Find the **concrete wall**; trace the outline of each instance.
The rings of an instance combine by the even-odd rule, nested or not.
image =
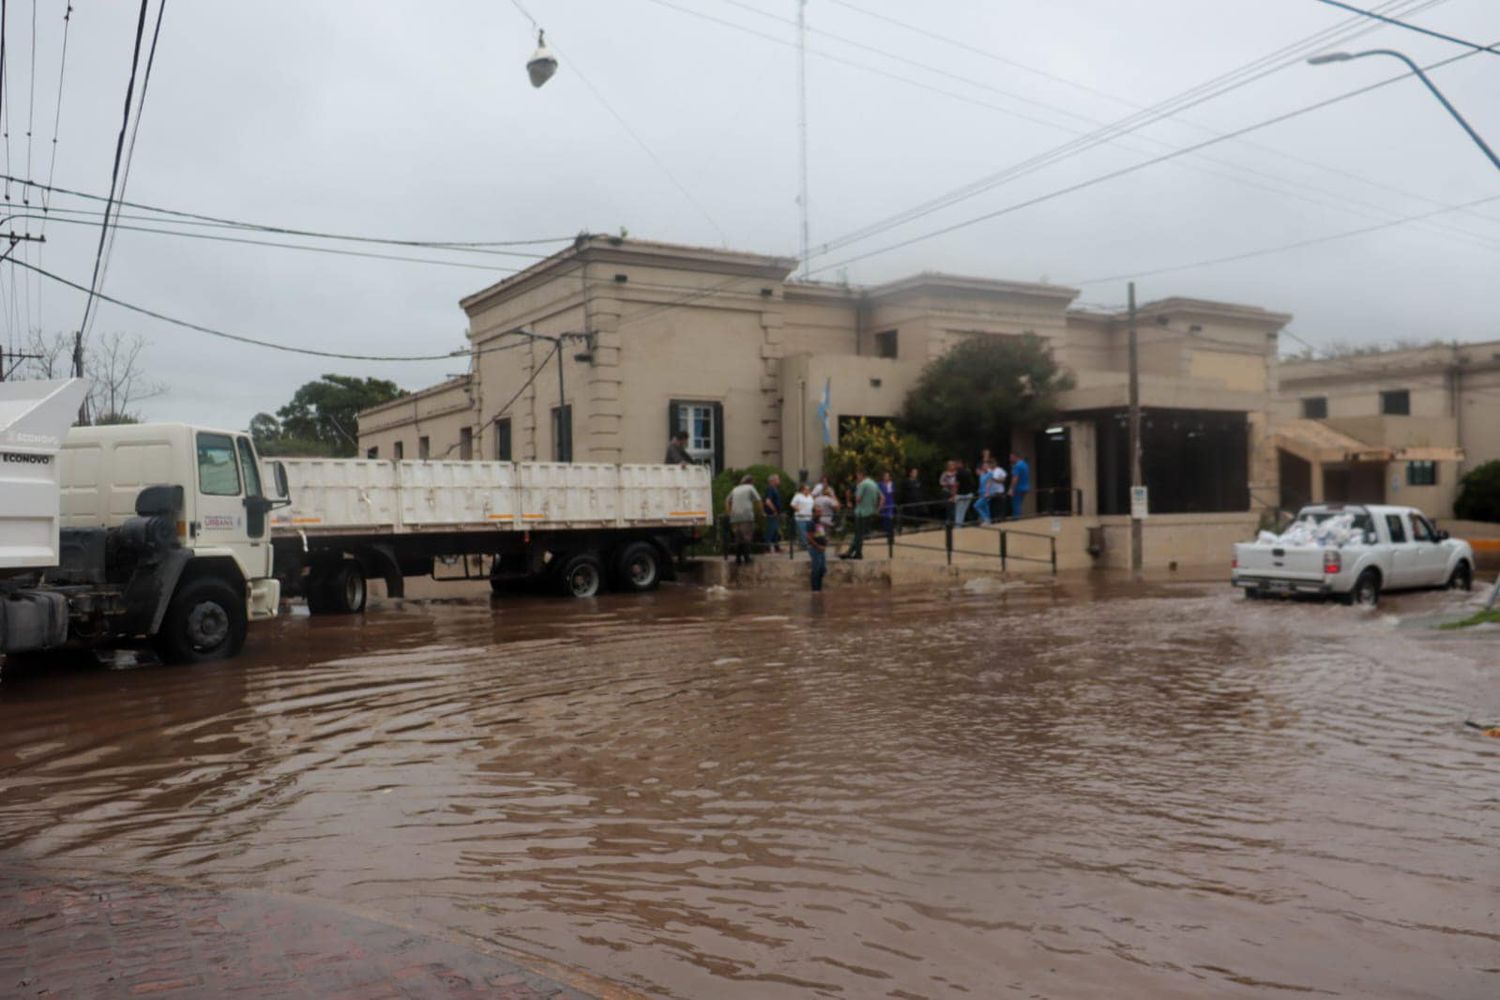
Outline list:
[[[1222,564],[1227,583],[1234,543],[1254,539],[1258,523],[1258,515],[1253,513],[1160,515],[1148,517],[1143,524],[1143,561],[1146,569],[1163,569],[1175,562],[1180,566],[1204,566]],[[1104,529],[1105,550],[1097,564],[1109,568],[1128,569],[1130,556],[1130,520],[1128,516],[1112,516],[1098,519]]]

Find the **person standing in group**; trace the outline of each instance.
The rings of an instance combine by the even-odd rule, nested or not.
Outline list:
[[[958,486],[957,469],[959,463],[951,458],[947,463],[945,469],[940,478],[940,485],[946,509],[946,523],[953,524],[957,501]]]
[[[988,462],[981,462],[978,468],[977,498],[973,505],[981,525],[988,525],[990,521],[990,503],[988,491],[991,478],[992,469]]]
[[[880,507],[881,494],[876,482],[861,468],[856,472],[857,484],[854,499],[854,536],[850,548],[840,557],[846,559],[863,559],[863,542]]]
[[[977,489],[977,482],[974,473],[966,466],[962,460],[958,460],[956,474],[956,483],[955,526],[962,527],[966,519],[968,510],[974,499]]]
[[[890,471],[883,471],[877,484],[881,497],[879,512],[882,530],[888,539],[892,537],[894,533],[896,506],[895,485]]]
[[[811,494],[815,499],[827,494],[833,494],[833,488],[830,483],[827,473],[821,475],[819,481],[812,489]]]
[[[820,592],[827,569],[826,552],[828,545],[828,536],[823,508],[815,507],[808,529],[806,539],[810,562],[810,582],[812,592]]]
[[[809,484],[804,482],[790,500],[789,505],[793,513],[793,521],[798,543],[802,547],[808,547],[808,530],[813,518],[815,503]]]
[[[783,513],[783,503],[779,487],[780,483],[779,474],[773,473],[768,476],[767,487],[763,502],[766,521],[765,530],[765,539],[769,552],[780,553],[781,517]]]
[[[814,500],[815,510],[821,519],[825,529],[825,536],[831,536],[834,529],[836,515],[841,506],[832,487],[827,484],[826,475],[820,485],[824,488],[819,492],[819,487],[814,487],[812,494]]]
[[[1011,495],[1011,517],[1016,518],[1021,518],[1025,498],[1030,489],[1030,472],[1028,463],[1017,452],[1010,453],[1011,467],[1010,487]]]
[[[900,522],[902,531],[915,529],[926,512],[925,507],[925,497],[919,471],[915,466],[908,470],[907,476],[902,485],[901,497],[902,511]]]
[[[729,519],[735,551],[736,565],[751,563],[751,547],[754,541],[756,513],[763,501],[753,483],[753,476],[746,474],[726,498],[725,509]]]
[[[693,464],[693,460],[686,448],[689,436],[686,430],[678,430],[672,434],[664,460],[664,464],[675,465],[688,465]]]
[[[988,479],[982,483],[981,488],[985,506],[984,523],[1005,520],[1007,515],[1006,502],[1006,488],[1007,472],[1003,465],[995,465],[989,471]]]

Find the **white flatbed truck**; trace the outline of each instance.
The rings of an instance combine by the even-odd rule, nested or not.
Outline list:
[[[276,574],[287,593],[304,595],[312,613],[354,614],[365,606],[368,579],[382,579],[388,596],[403,597],[405,577],[434,575],[436,561],[454,557],[489,556],[486,575],[497,592],[512,582],[535,581],[570,597],[591,597],[608,588],[626,592],[646,592],[671,575],[682,551],[712,525],[710,474],[700,466],[474,461],[384,461],[351,459],[268,459],[270,475],[290,504],[275,511],[271,520]]]
[[[249,623],[277,616],[283,593],[304,596],[315,613],[351,613],[364,609],[367,578],[382,578],[390,595],[402,596],[406,576],[429,575],[445,558],[487,556],[491,583],[499,590],[510,581],[539,580],[578,598],[609,588],[648,591],[668,574],[686,546],[712,525],[710,477],[706,468],[651,465],[294,459],[262,461],[247,433],[168,423],[69,428],[87,386],[79,380],[0,383],[0,654],[29,654],[82,646],[153,641],[165,659],[184,663],[230,658],[243,648]]]

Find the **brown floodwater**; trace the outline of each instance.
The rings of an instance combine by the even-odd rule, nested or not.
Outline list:
[[[18,869],[81,869],[297,894],[540,955],[654,996],[719,998],[838,997],[1205,997],[1305,993],[1354,997],[1500,997],[1500,745],[1463,722],[1500,719],[1500,632],[1435,633],[1404,620],[1458,601],[1446,593],[1400,597],[1372,615],[1333,605],[1244,603],[1224,587],[1073,582],[987,594],[892,591],[716,594],[687,588],[579,603],[526,599],[390,603],[359,619],[288,618],[254,630],[246,657],[200,668],[6,670],[0,677],[0,863]]]

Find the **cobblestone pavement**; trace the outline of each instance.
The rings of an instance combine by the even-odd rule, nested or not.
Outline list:
[[[44,997],[315,997],[321,1000],[383,1000],[387,998],[488,998],[492,1000],[589,1000],[588,995],[507,961],[454,943],[322,906],[286,898],[131,883],[123,880],[0,875],[0,996],[19,998]]]

